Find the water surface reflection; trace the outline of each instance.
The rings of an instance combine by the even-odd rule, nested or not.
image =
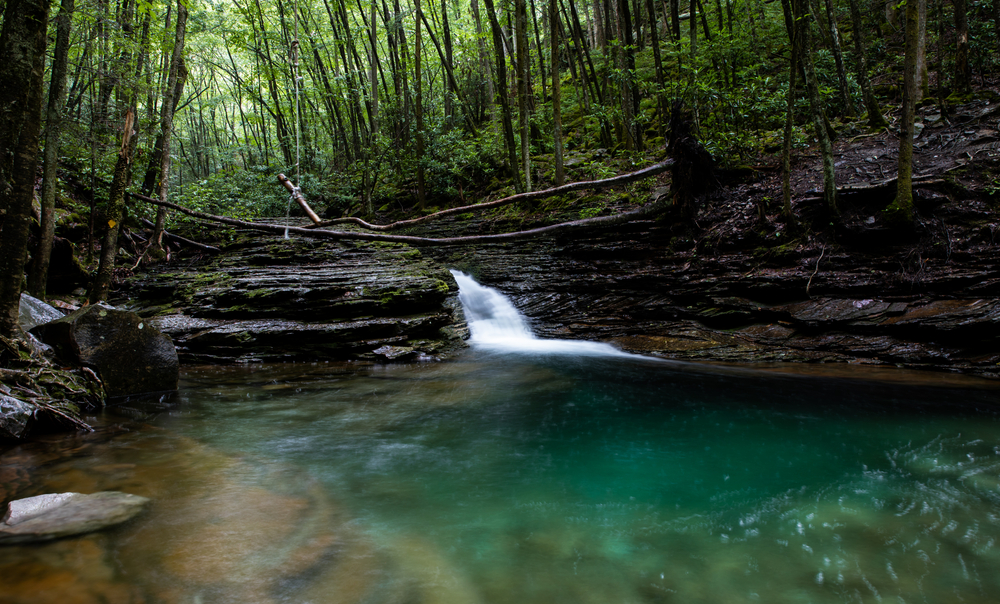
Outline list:
[[[453,363],[379,367],[337,364],[187,369],[180,397],[169,404],[138,405],[105,416],[101,433],[23,446],[0,455],[0,472],[16,472],[19,495],[52,490],[119,489],[155,498],[151,511],[131,525],[108,533],[41,547],[0,549],[0,582],[34,572],[40,581],[17,580],[0,600],[38,602],[38,585],[71,585],[122,602],[483,602],[494,603],[943,601],[992,602],[1000,586],[1000,428],[995,389],[971,381],[961,387],[792,376],[620,358],[530,357],[471,351]]]

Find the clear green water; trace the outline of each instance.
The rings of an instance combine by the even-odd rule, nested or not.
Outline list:
[[[260,464],[301,469],[350,512],[351,524],[373,540],[390,561],[408,556],[416,561],[387,564],[419,578],[421,600],[504,603],[605,602],[995,602],[1000,589],[1000,427],[995,405],[997,391],[975,391],[708,370],[628,359],[529,358],[471,352],[455,363],[361,369],[349,365],[188,371],[178,406],[155,424]],[[294,602],[299,583],[282,595]],[[441,585],[425,577],[447,575]],[[422,563],[435,568],[411,571]]]
[[[0,453],[0,473],[21,482],[20,497],[53,490],[125,490],[153,498],[149,512],[123,528],[44,546],[0,548],[0,602],[239,602],[442,604],[675,603],[996,602],[1000,591],[1000,389],[937,387],[934,379],[915,384],[780,375],[619,358],[528,357],[471,351],[452,363],[379,367],[343,364],[186,369],[177,399],[110,411],[95,435],[56,438]]]

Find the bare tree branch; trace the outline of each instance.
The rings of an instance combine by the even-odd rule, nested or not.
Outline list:
[[[665,203],[656,203],[614,216],[604,216],[567,222],[521,231],[496,234],[442,238],[430,238],[401,235],[392,235],[354,231],[336,231],[314,228],[306,228],[256,223],[194,211],[170,202],[165,202],[135,193],[129,193],[132,198],[175,210],[198,219],[221,223],[248,229],[274,233],[293,233],[308,237],[341,240],[358,240],[402,243],[418,246],[452,246],[511,241],[526,239],[569,231],[611,226],[653,216],[663,211],[669,205]]]
[[[352,223],[369,230],[378,231],[388,231],[420,224],[451,215],[494,208],[514,203],[547,198],[578,190],[606,188],[639,180],[665,172],[674,165],[675,159],[668,159],[652,166],[633,172],[606,179],[591,181],[582,181],[548,189],[518,194],[489,202],[447,209],[418,218],[399,221],[385,225],[374,225],[356,217],[348,217],[320,222],[311,228],[323,227],[338,224]],[[288,180],[284,178],[283,185]],[[286,188],[292,183],[287,183]],[[279,174],[279,180],[283,177]]]

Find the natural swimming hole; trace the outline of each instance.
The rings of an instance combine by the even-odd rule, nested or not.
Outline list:
[[[131,602],[702,602],[995,601],[1000,575],[1000,423],[994,406],[996,390],[800,377],[603,357],[534,357],[472,350],[451,363],[390,366],[333,364],[188,368],[176,400],[109,411],[96,435],[58,439],[14,449],[0,456],[0,472],[17,462],[31,474],[31,487],[62,490],[117,489],[153,497],[151,510],[127,526],[84,538],[0,551],[4,570],[31,560],[54,576],[75,573],[74,589],[130,594]],[[17,593],[19,574],[6,573],[8,595]]]
[[[93,435],[53,436],[0,452],[0,475],[7,499],[46,492],[120,490],[153,499],[145,515],[112,530],[48,544],[0,548],[0,602],[245,602],[525,604],[573,603],[864,602],[994,602],[1000,586],[1000,419],[994,383],[909,372],[870,373],[855,367],[834,377],[669,362],[619,354],[596,346],[535,340],[512,319],[519,336],[478,331],[471,312],[472,347],[450,362],[378,366],[358,362],[185,368],[177,397],[114,407],[92,419],[99,428]],[[483,299],[472,303],[491,321],[497,315]]]

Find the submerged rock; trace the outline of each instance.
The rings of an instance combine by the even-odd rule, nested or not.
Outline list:
[[[125,522],[139,514],[149,502],[147,498],[115,491],[105,491],[92,494],[70,493],[46,494],[13,501],[8,504],[8,509],[0,525],[0,545],[44,541],[96,531]]]
[[[135,313],[95,305],[83,308],[69,315],[36,327],[33,331],[45,343],[51,345],[63,359],[95,369],[104,384],[106,396],[113,398],[148,393],[176,390],[179,377],[179,368],[176,350],[171,339]]]

